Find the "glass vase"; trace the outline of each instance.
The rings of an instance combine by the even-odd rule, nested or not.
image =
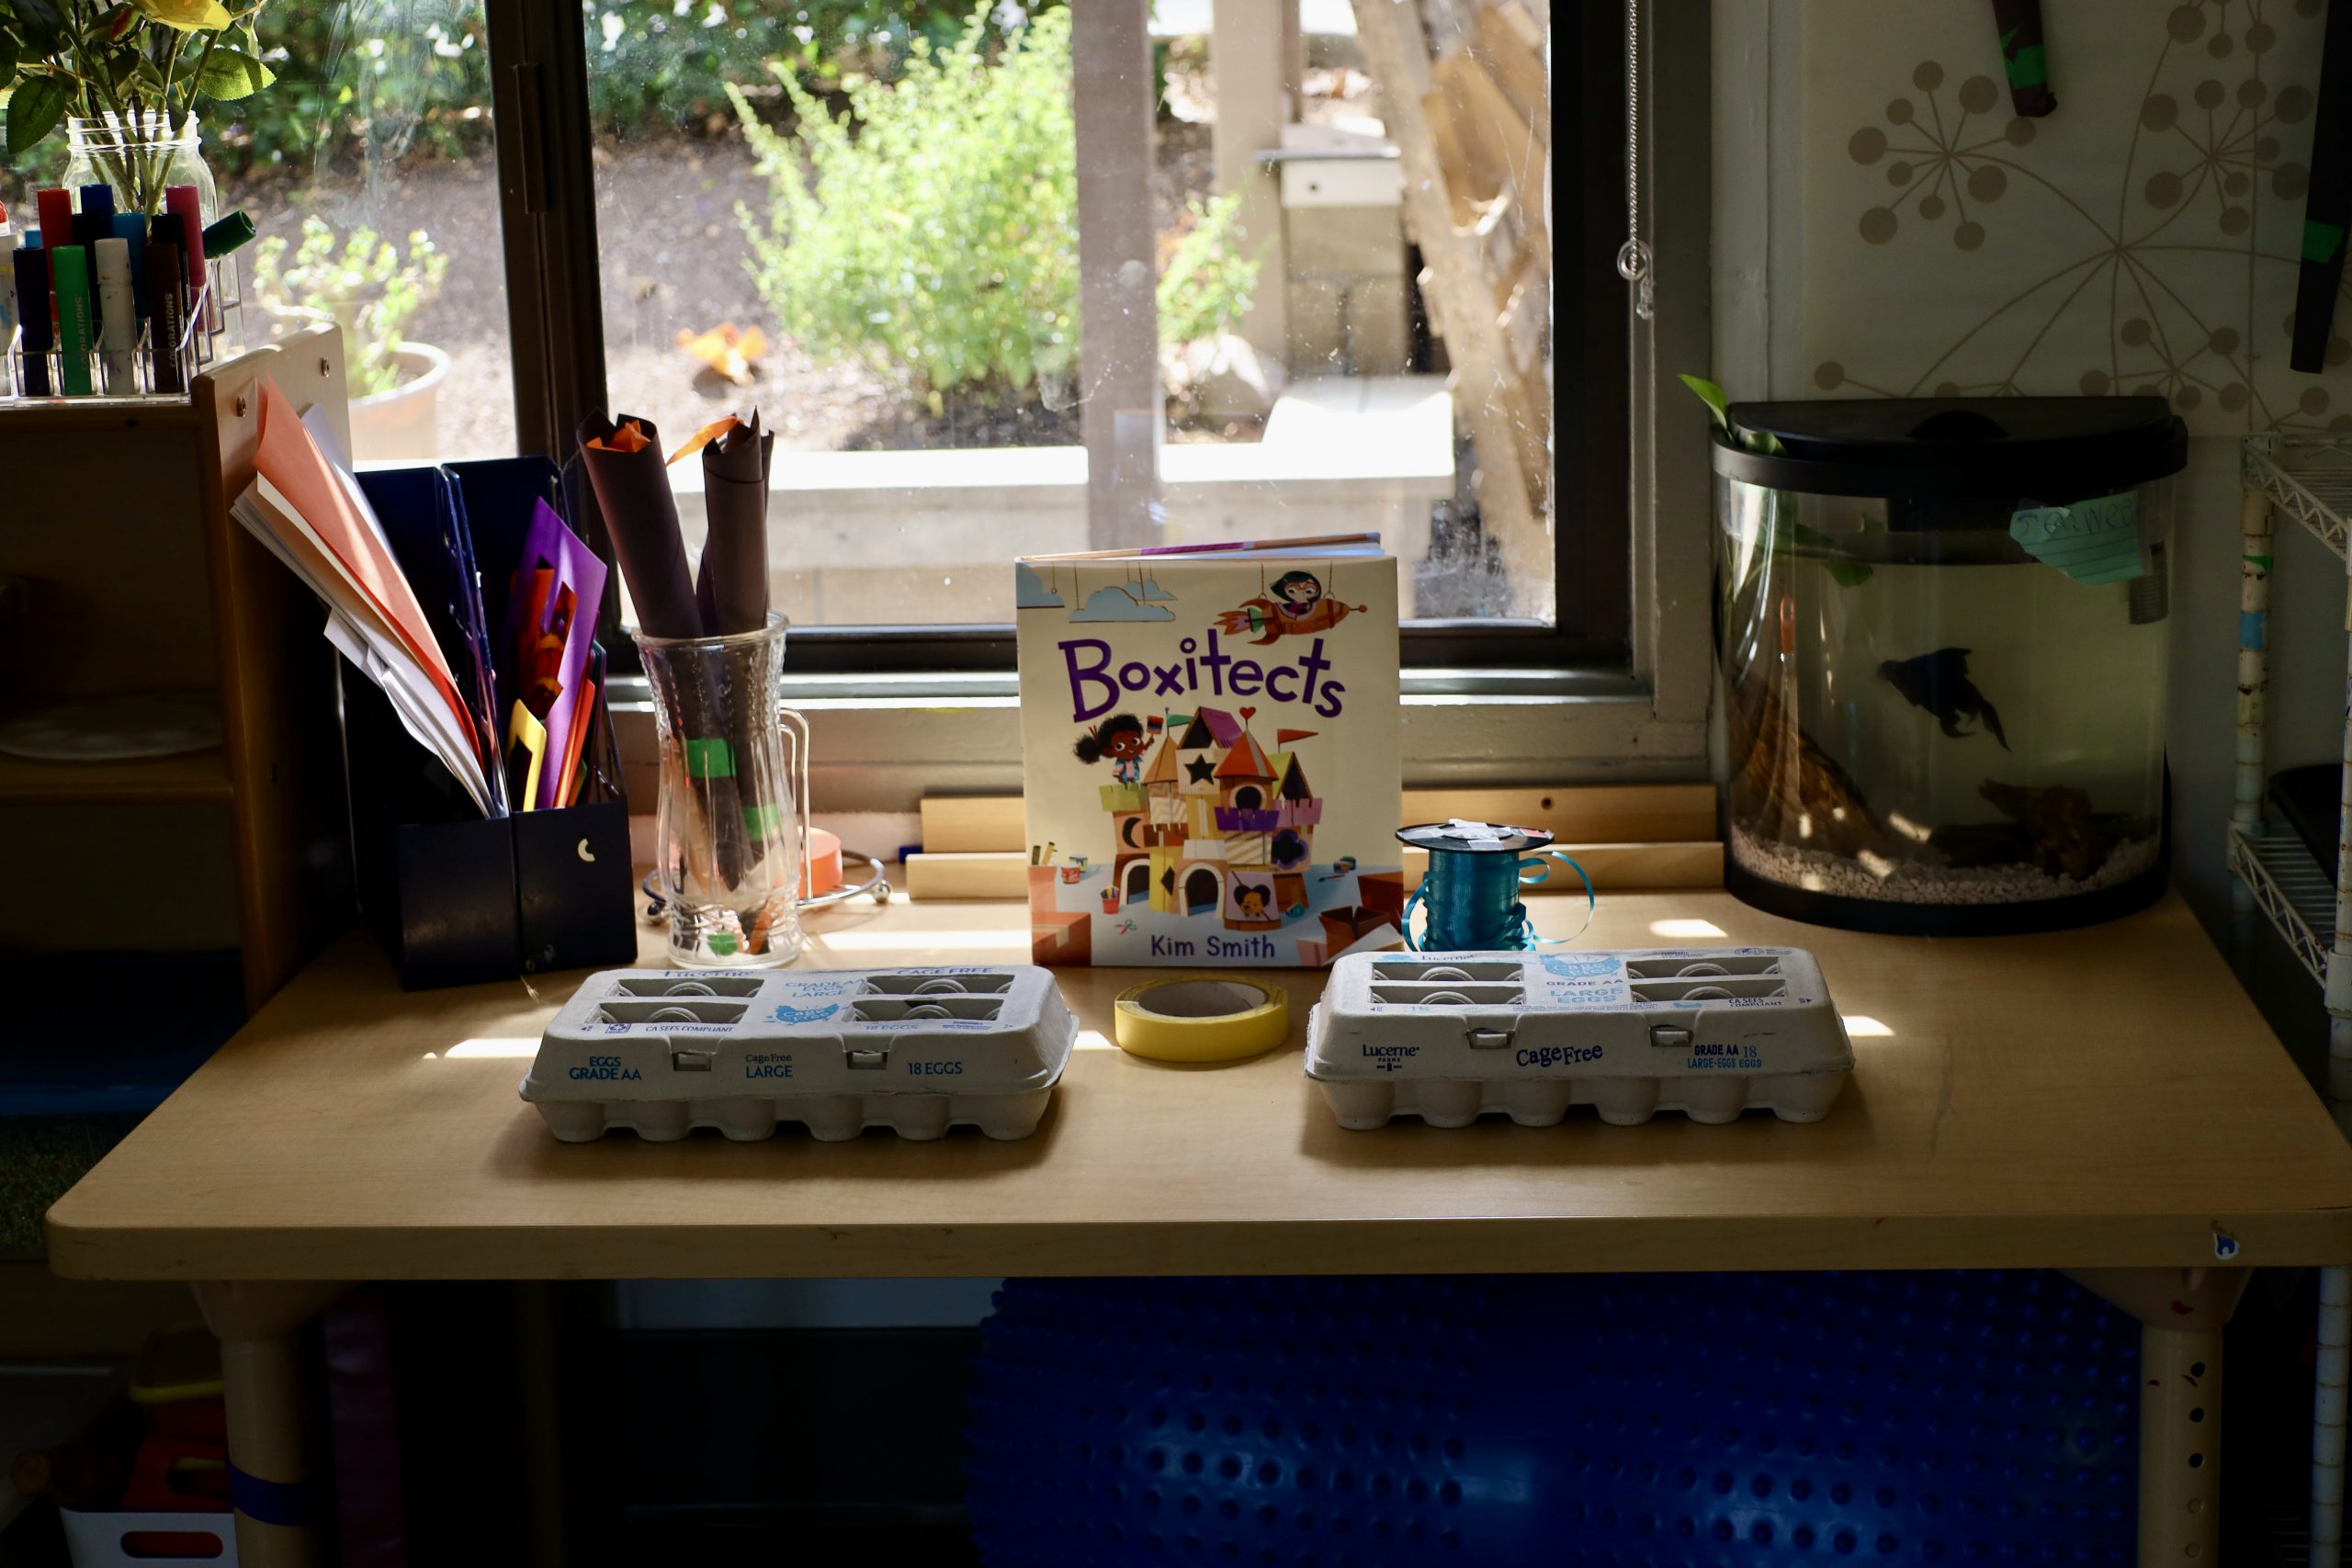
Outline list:
[[[654,701],[659,755],[657,876],[668,913],[670,961],[677,966],[771,966],[791,962],[800,946],[797,900],[800,881],[798,813],[785,760],[779,695],[787,619],[772,613],[763,629],[726,637],[690,638],[636,637]]]
[[[162,111],[134,110],[120,116],[111,112],[96,118],[72,118],[67,120],[67,163],[59,183],[76,193],[82,186],[103,183],[113,190],[117,210],[154,216],[164,211],[164,192],[171,186],[194,186],[203,223],[209,224],[220,215],[217,185],[200,150],[198,117],[187,114],[175,135]]]

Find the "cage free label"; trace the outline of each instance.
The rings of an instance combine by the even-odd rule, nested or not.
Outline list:
[[[2082,583],[2098,584],[2133,580],[2144,574],[2135,494],[2128,492],[2076,502],[2069,505],[2019,508],[2011,514],[2010,536],[2030,555]]]

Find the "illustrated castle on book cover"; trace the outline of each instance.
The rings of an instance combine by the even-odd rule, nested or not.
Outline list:
[[[1393,839],[1378,826],[1396,815],[1394,561],[1375,558],[1284,572],[1272,582],[1261,563],[1159,558],[1116,584],[1091,589],[1077,565],[1021,567],[1023,699],[1032,839],[1031,898],[1038,958],[1046,963],[1242,962],[1317,965],[1355,946],[1393,944],[1401,918],[1402,872],[1359,859],[1393,855]],[[1348,763],[1351,786],[1329,807],[1343,843],[1324,843],[1328,803],[1309,775],[1310,749],[1319,769]],[[1209,615],[1197,631],[1172,606],[1203,590],[1225,604],[1241,605]],[[1367,604],[1326,596],[1323,578],[1341,570]],[[1112,778],[1079,795],[1078,780],[1107,767]],[[1072,581],[1068,600],[1039,573]]]

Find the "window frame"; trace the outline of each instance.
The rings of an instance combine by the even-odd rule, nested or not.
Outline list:
[[[1555,531],[1562,581],[1623,591],[1623,640],[1596,649],[1554,631],[1550,660],[1506,658],[1513,638],[1531,656],[1542,634],[1498,623],[1415,627],[1406,635],[1404,781],[1410,786],[1545,784],[1701,778],[1710,774],[1712,490],[1704,421],[1684,406],[1672,372],[1712,363],[1710,228],[1713,210],[1712,13],[1703,7],[1645,31],[1645,220],[1656,255],[1656,318],[1635,320],[1626,292],[1608,287],[1623,236],[1622,77],[1577,85],[1579,149],[1572,206],[1563,171],[1555,175],[1555,211],[1578,215],[1569,276],[1604,281],[1562,305],[1555,342],[1576,345],[1576,366],[1622,364],[1623,399],[1588,399],[1584,416],[1560,434],[1555,467],[1575,474]],[[561,137],[556,112],[584,127],[585,45],[573,15],[552,0],[486,0],[510,53],[493,57],[522,449],[561,457],[582,417],[605,412],[600,295],[594,271],[565,261],[594,255],[594,186],[585,136]],[[786,693],[810,722],[816,797],[876,811],[910,811],[926,793],[1018,793],[1021,763],[1010,628],[796,628]],[[1613,5],[1576,7],[1577,60],[1615,59],[1625,10]],[[640,676],[615,679],[615,712],[626,750],[650,754],[650,704]],[[1628,525],[1600,542],[1580,525],[1623,509]],[[594,344],[595,355],[560,359],[566,321],[570,343]],[[616,663],[632,650],[615,626],[607,629]],[[545,86],[549,72],[571,85],[551,97]],[[1660,374],[1673,400],[1660,409]],[[522,391],[527,370],[542,391]]]
[[[485,0],[514,372],[516,427],[521,450],[565,460],[582,422],[608,414],[585,37],[575,7],[548,0]],[[1497,667],[1626,671],[1631,665],[1632,583],[1629,542],[1626,404],[1602,395],[1577,400],[1565,426],[1555,399],[1555,469],[1577,474],[1575,487],[1554,486],[1553,558],[1556,609],[1553,624],[1510,618],[1416,621],[1403,630],[1404,660],[1411,668]],[[1577,24],[1555,33],[1575,91],[1577,156],[1555,165],[1554,209],[1573,243],[1555,247],[1555,344],[1567,346],[1576,387],[1622,388],[1629,371],[1612,258],[1622,237],[1622,27],[1614,6],[1574,8]],[[1015,659],[1011,625],[795,626],[794,669],[818,674],[1012,671]],[[607,642],[632,669],[632,650],[618,632],[616,588],[605,606]]]

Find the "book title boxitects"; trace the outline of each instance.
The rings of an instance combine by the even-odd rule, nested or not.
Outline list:
[[[1346,952],[1398,946],[1405,890],[1395,831],[1399,817],[1396,565],[1374,544],[1311,549],[1275,545],[1224,552],[1022,559],[1015,568],[1033,952],[1039,964],[1317,966]]]

